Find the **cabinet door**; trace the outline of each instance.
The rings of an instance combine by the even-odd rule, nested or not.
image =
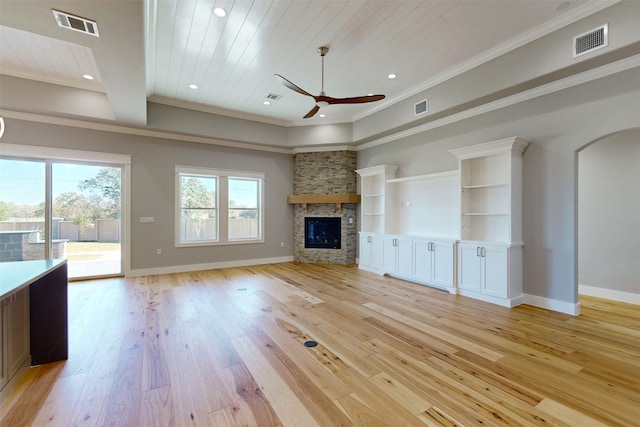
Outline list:
[[[412,272],[413,259],[412,258],[412,242],[410,238],[397,238],[396,243],[397,257],[396,272],[400,275],[406,277],[410,277]]]
[[[371,267],[379,270],[382,269],[383,263],[383,253],[382,240],[381,236],[377,235],[372,235],[371,241],[370,246],[371,244]]]
[[[7,313],[6,319],[7,325],[7,341],[6,362],[8,379],[11,379],[18,371],[29,356],[29,345],[30,341],[29,328],[29,298],[28,287],[14,294],[15,298],[8,304],[3,307]]]
[[[397,257],[396,240],[397,240],[396,236],[383,236],[382,239],[383,257],[382,255],[383,263],[383,269],[385,273],[395,273],[397,269]]]
[[[372,243],[370,242],[371,236],[369,235],[360,235],[359,246],[359,265],[367,267],[370,267],[372,262]]]
[[[504,298],[508,297],[507,286],[507,274],[508,270],[507,259],[507,248],[499,246],[485,246],[483,250],[484,270],[484,276],[482,292],[488,295]]]
[[[464,289],[477,291],[481,291],[481,277],[482,259],[479,255],[480,251],[480,246],[473,244],[460,244],[458,247],[458,284],[459,288]]]
[[[415,239],[413,243],[413,275],[416,280],[427,282],[431,282],[433,278],[432,257],[432,252],[429,250],[431,241],[425,240]]]
[[[432,275],[434,284],[449,287],[453,286],[454,254],[453,244],[449,242],[443,242],[433,241],[431,245],[432,247],[432,264],[433,268]]]

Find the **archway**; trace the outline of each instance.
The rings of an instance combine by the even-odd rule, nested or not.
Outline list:
[[[615,300],[640,304],[640,220],[640,129],[631,129],[611,134],[590,143],[578,150],[577,204],[576,215],[577,232],[576,237],[578,294],[591,295]]]

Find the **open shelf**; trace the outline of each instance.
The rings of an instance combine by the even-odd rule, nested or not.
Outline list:
[[[362,232],[367,232],[384,233],[389,228],[388,225],[391,220],[389,213],[393,199],[389,195],[387,191],[387,180],[394,177],[397,169],[396,165],[380,165],[372,167],[360,169],[355,171],[360,177],[360,192],[362,196],[361,215],[361,222],[360,227]]]
[[[503,140],[450,150],[459,160],[460,169],[461,207],[461,239],[466,240],[503,242],[522,241],[521,213],[522,153],[529,142],[516,138],[508,138]]]
[[[494,184],[487,184],[467,185],[463,185],[462,188],[465,189],[480,189],[487,188],[500,187],[504,187],[508,186],[508,183],[498,183]]]

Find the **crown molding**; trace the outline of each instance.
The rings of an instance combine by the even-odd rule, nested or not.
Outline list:
[[[624,71],[640,67],[640,54],[593,69],[546,84],[466,110],[399,132],[361,144],[356,146],[358,151],[381,145],[440,127],[516,104],[602,78]]]
[[[391,99],[378,103],[368,111],[352,116],[352,123],[383,110],[408,98],[418,94],[475,68],[496,58],[565,27],[593,14],[619,3],[622,0],[609,0],[607,1],[591,1],[526,32],[478,55],[448,70],[421,83]]]
[[[140,128],[129,126],[83,120],[23,112],[4,109],[0,109],[0,115],[6,118],[42,123],[109,132],[165,139],[199,143],[243,149],[284,154],[292,154],[292,150],[288,148],[275,147],[221,139],[197,136],[158,130]]]

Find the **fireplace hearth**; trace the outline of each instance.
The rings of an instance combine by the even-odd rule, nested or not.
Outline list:
[[[339,217],[330,218],[322,217],[305,217],[305,221],[304,225],[305,231],[305,248],[326,249],[341,249],[341,218]]]

